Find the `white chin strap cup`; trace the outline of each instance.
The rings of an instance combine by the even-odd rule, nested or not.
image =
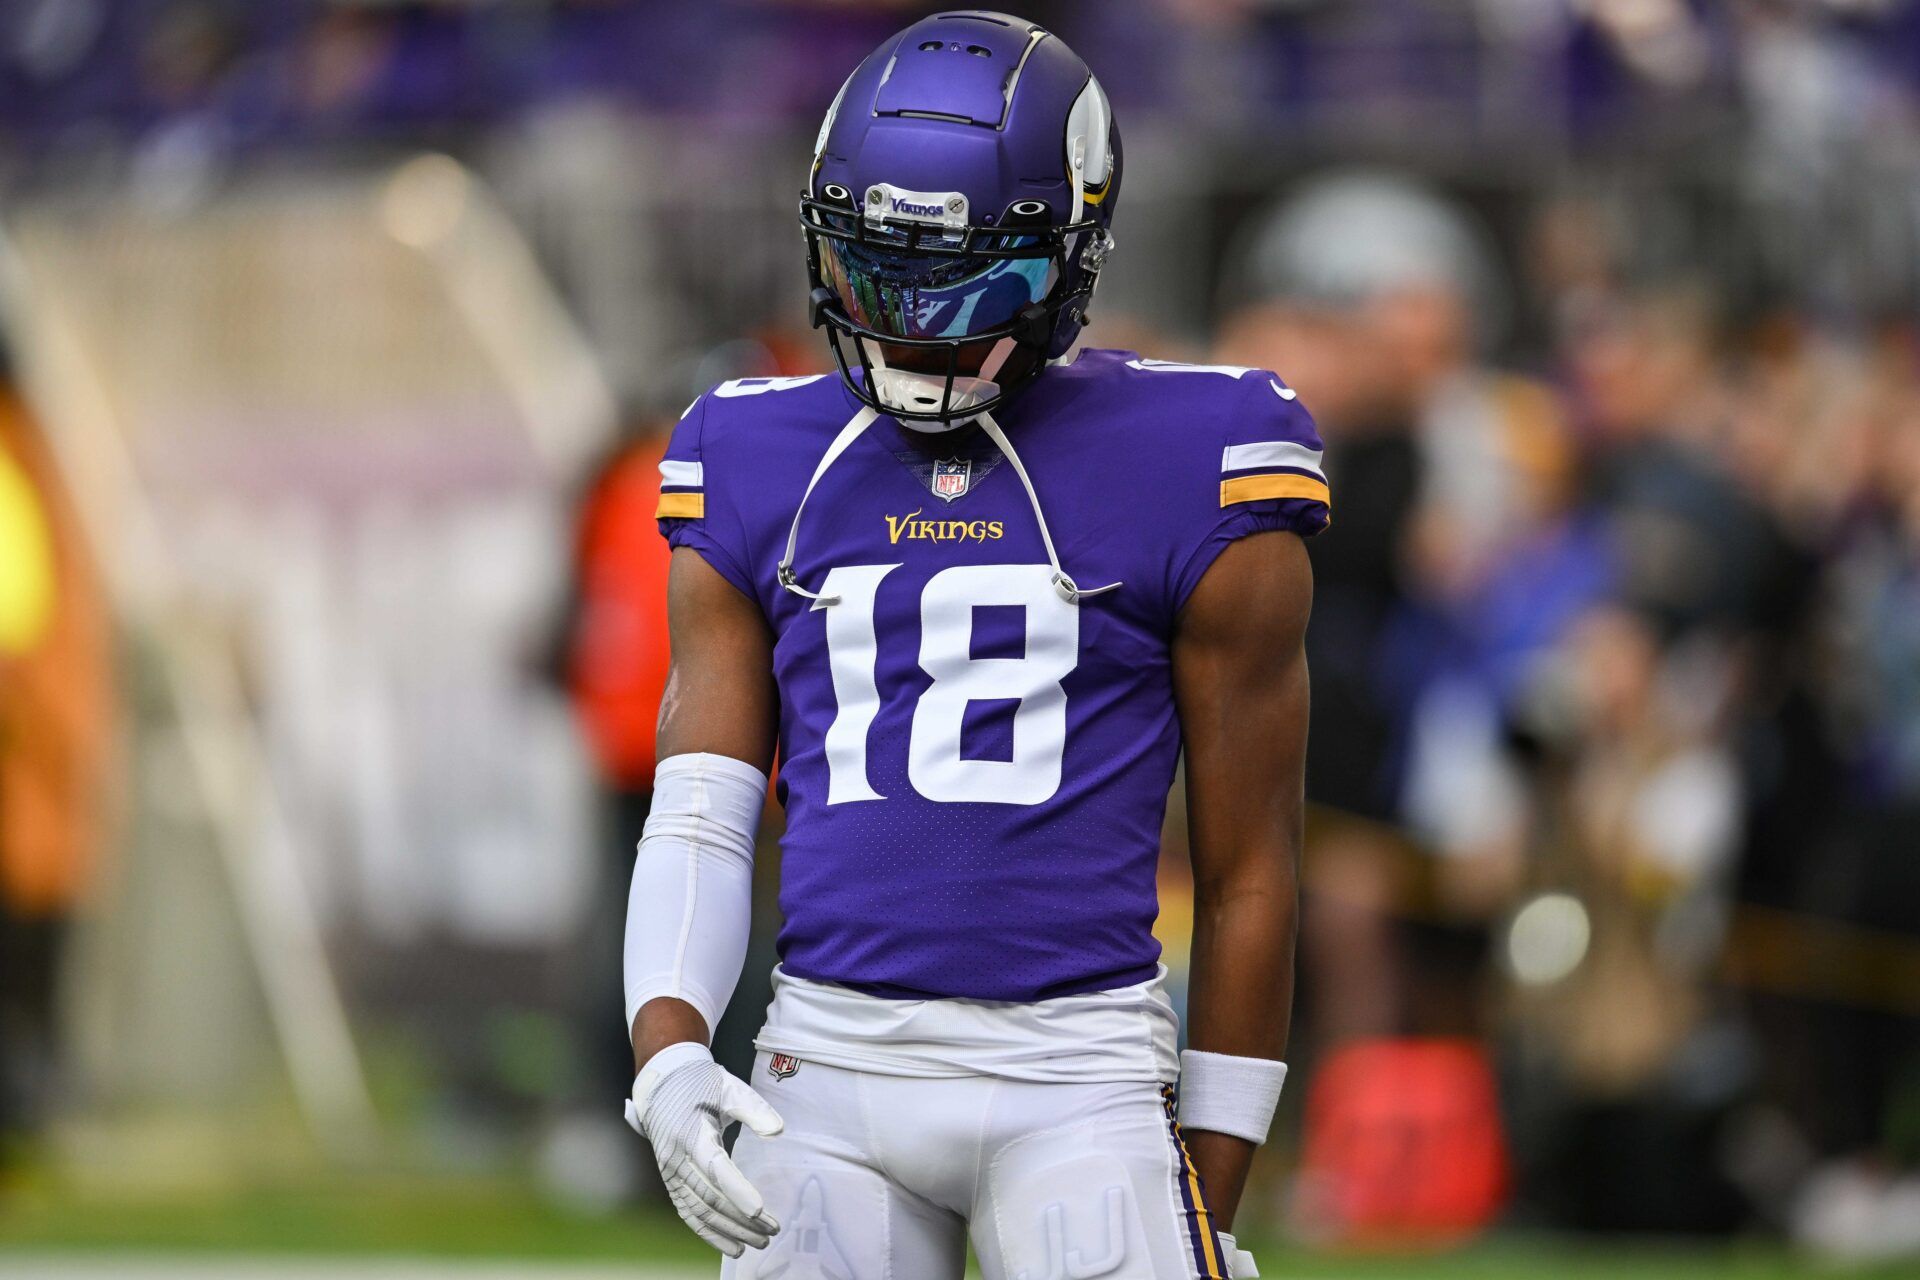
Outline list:
[[[948,420],[931,421],[903,418],[898,420],[907,428],[930,433],[944,432],[963,422],[967,410],[998,395],[1001,387],[995,382],[981,377],[955,376],[949,398],[944,377],[876,366],[870,370],[875,397],[889,409],[922,414],[940,411],[944,400],[953,416]]]
[[[1016,345],[1011,338],[1001,338],[989,353],[977,375],[953,377],[951,396],[944,376],[890,368],[877,346],[867,355],[869,378],[876,398],[887,408],[908,413],[935,413],[947,406],[946,416],[938,420],[897,419],[904,427],[925,433],[942,433],[973,419],[967,411],[1000,395],[997,375]]]

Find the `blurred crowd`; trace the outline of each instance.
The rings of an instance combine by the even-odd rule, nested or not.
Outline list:
[[[1278,370],[1315,414],[1328,447],[1334,526],[1317,540],[1302,1003],[1287,1178],[1249,1201],[1324,1239],[1465,1231],[1492,1219],[1593,1230],[1777,1231],[1841,1253],[1920,1251],[1920,198],[1920,3],[1878,0],[1051,0],[1031,5],[1100,71],[1128,135],[1132,176],[1090,344]],[[256,169],[361,163],[425,144],[454,150],[494,182],[600,357],[629,425],[580,495],[573,590],[543,670],[569,694],[607,799],[600,875],[581,932],[553,940],[595,995],[580,1037],[595,1080],[624,1073],[612,977],[630,843],[645,815],[664,651],[660,620],[664,554],[650,522],[662,428],[689,394],[719,377],[823,370],[826,351],[801,325],[800,245],[789,204],[816,117],[859,55],[925,5],[841,2],[245,3],[218,0],[18,0],[0,7],[0,206],[79,189],[184,219]],[[0,749],[23,759],[12,694],[38,639],[58,523],[12,515],[38,453],[1,458]],[[20,1124],[50,1032],[48,960],[0,968],[0,1098]],[[23,882],[17,769],[0,774],[0,943],[53,953],[31,921],[68,915],[83,878]],[[70,775],[94,783],[110,716],[89,705]],[[722,1033],[738,1055],[765,993],[749,983]],[[82,868],[90,832],[78,803],[66,853],[31,865]],[[83,584],[69,662],[99,663]],[[1170,961],[1182,936],[1177,832],[1168,861]]]
[[[1710,279],[1678,273],[1633,280],[1618,229],[1590,204],[1547,198],[1527,214],[1507,284],[1479,226],[1443,198],[1397,177],[1350,173],[1310,183],[1255,232],[1237,276],[1255,297],[1223,321],[1214,356],[1283,370],[1321,422],[1338,503],[1334,535],[1313,545],[1318,594],[1309,645],[1315,684],[1304,972],[1317,1047],[1386,1034],[1488,1037],[1505,1057],[1522,1210],[1587,1228],[1733,1227],[1756,1209],[1811,1235],[1874,1229],[1906,1241],[1911,1186],[1879,1196],[1912,1161],[1920,907],[1920,785],[1914,766],[1920,551],[1920,347],[1906,315],[1826,325],[1790,304],[1732,314]],[[1501,367],[1486,360],[1489,287],[1537,325],[1538,358]]]

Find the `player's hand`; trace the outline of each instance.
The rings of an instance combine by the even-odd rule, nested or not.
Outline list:
[[[1217,1235],[1227,1266],[1227,1274],[1234,1280],[1257,1280],[1260,1274],[1251,1253],[1238,1247],[1236,1238],[1228,1233],[1220,1231]]]
[[[625,1112],[628,1123],[650,1141],[671,1200],[679,1215],[695,1233],[729,1257],[739,1257],[746,1248],[763,1248],[780,1228],[756,1189],[731,1160],[722,1143],[723,1131],[735,1119],[765,1138],[780,1133],[785,1124],[765,1099],[715,1063],[707,1046],[687,1040],[670,1046],[651,1057],[637,1078]]]

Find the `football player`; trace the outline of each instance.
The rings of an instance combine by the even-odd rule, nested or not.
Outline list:
[[[685,412],[662,463],[673,664],[660,727],[661,766],[631,889],[625,978],[637,1074],[627,1115],[651,1141],[672,1200],[690,1227],[728,1256],[723,1277],[959,1280],[969,1240],[993,1280],[1255,1275],[1228,1232],[1254,1149],[1265,1138],[1286,1070],[1308,688],[1302,645],[1312,588],[1303,539],[1328,523],[1328,496],[1314,424],[1285,383],[1264,370],[1165,363],[1117,350],[1070,353],[1108,254],[1122,171],[1120,139],[1104,92],[1079,57],[1046,30],[1005,15],[966,11],[923,19],[880,47],[847,79],[821,128],[801,204],[814,322],[827,330],[839,376],[745,379],[712,388]],[[717,1067],[706,1043],[744,964],[754,837],[777,748],[785,810],[780,961],[751,1085]],[[1197,904],[1185,1053],[1151,932],[1165,797],[1184,749]],[[721,1135],[735,1119],[746,1125],[730,1158]]]

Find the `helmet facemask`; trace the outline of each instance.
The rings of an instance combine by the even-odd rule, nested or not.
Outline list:
[[[1098,221],[1051,225],[1041,201],[1018,201],[996,225],[970,225],[953,221],[893,221],[856,209],[846,190],[828,183],[820,199],[803,197],[800,216],[808,239],[813,324],[826,327],[835,359],[848,386],[861,401],[917,430],[948,430],[995,408],[1037,376],[1049,356],[1062,312],[1083,313],[1109,238]],[[1084,251],[1092,243],[1104,246],[1098,254]]]

